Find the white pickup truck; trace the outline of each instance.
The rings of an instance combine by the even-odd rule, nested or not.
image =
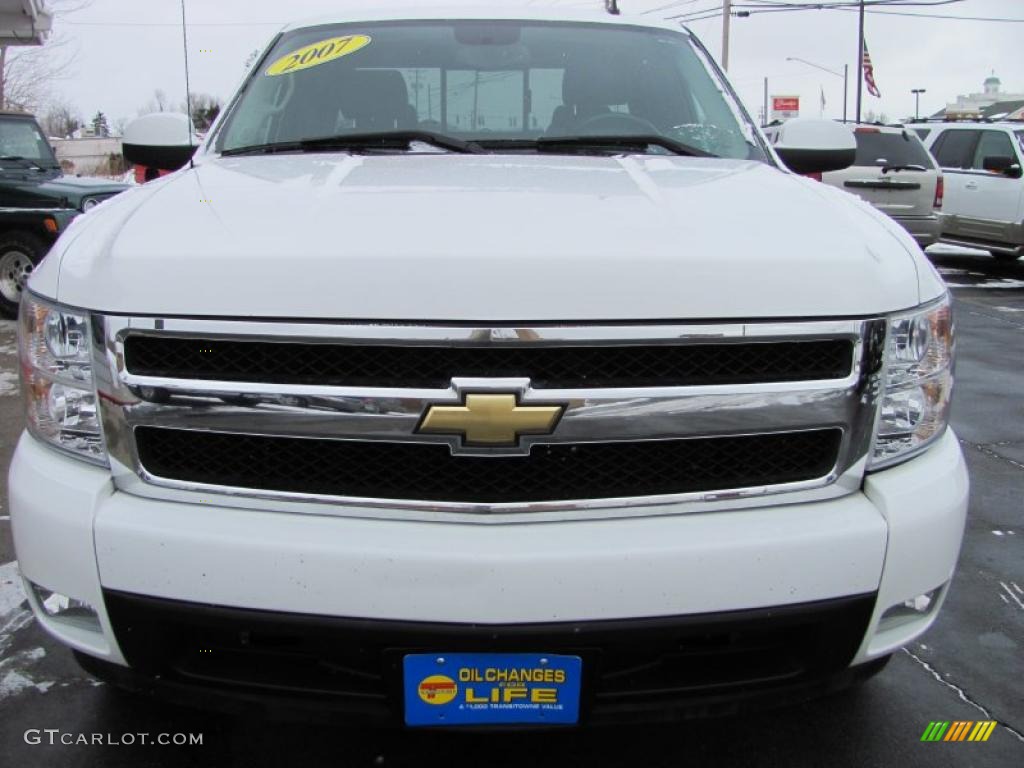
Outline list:
[[[20,341],[28,426],[10,469],[10,505],[18,558],[36,619],[97,675],[126,687],[211,706],[281,706],[408,726],[552,726],[702,714],[810,697],[864,678],[932,624],[950,586],[964,527],[969,483],[957,439],[947,427],[955,355],[950,300],[942,280],[901,226],[847,194],[793,174],[837,169],[854,159],[850,130],[824,121],[791,121],[770,147],[705,49],[687,30],[645,17],[605,14],[596,2],[593,12],[542,8],[396,12],[377,2],[367,11],[289,27],[276,36],[187,169],[113,199],[75,222],[32,276],[21,307]]]

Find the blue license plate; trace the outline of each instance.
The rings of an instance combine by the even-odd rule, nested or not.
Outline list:
[[[539,654],[437,653],[404,656],[405,723],[410,726],[534,725],[565,725],[578,723],[582,664],[580,657]]]

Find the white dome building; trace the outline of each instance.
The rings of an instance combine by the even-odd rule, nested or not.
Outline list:
[[[958,96],[956,102],[947,104],[945,114],[946,118],[967,118],[981,116],[982,110],[999,102],[1020,101],[1024,100],[1024,93],[1008,93],[1002,91],[1002,82],[994,73],[984,80],[982,92]]]

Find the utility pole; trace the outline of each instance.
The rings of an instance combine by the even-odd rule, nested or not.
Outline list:
[[[911,93],[915,95],[915,120],[920,120],[920,96],[922,93],[926,93],[926,89],[920,88],[922,89],[912,89]]]
[[[847,122],[848,102],[848,64],[844,64],[844,90],[843,113],[843,123]]]
[[[729,65],[729,52],[731,24],[731,4],[732,0],[723,0],[723,35],[722,58],[722,64],[723,70],[728,71]]]
[[[857,58],[858,74],[858,80],[856,118],[858,125],[861,121],[862,113],[862,103],[864,72],[864,57],[865,43],[864,39],[865,25],[865,0],[860,0],[859,5],[859,41]]]
[[[768,125],[770,121],[768,103],[769,105],[769,91],[768,78],[764,77],[764,94],[763,117],[762,126]]]
[[[6,68],[7,46],[0,46],[0,110],[5,109],[6,107],[6,96],[5,92],[6,80]]]

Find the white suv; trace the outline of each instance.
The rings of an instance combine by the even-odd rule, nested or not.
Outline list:
[[[811,174],[850,165],[856,147],[848,129],[831,121],[788,121],[770,148],[705,48],[671,21],[547,7],[393,10],[381,2],[278,34],[195,157],[194,166],[130,191],[75,222],[32,276],[20,309],[20,349],[28,425],[10,468],[10,511],[20,567],[37,620],[102,678],[190,702],[241,699],[253,705],[274,701],[410,726],[551,726],[716,711],[812,696],[863,678],[934,623],[954,574],[966,516],[969,483],[959,443],[948,427],[955,343],[950,299],[941,278],[906,231],[866,203],[783,168]]]
[[[1024,123],[987,124],[975,123],[950,123],[916,127],[918,131],[928,131],[925,140],[927,146],[944,171],[946,182],[944,212],[941,240],[948,243],[989,250],[995,258],[1008,261],[1016,260],[1024,254]]]
[[[899,126],[851,125],[857,145],[856,161],[850,168],[822,174],[822,182],[856,195],[893,218],[910,233],[922,248],[937,243],[940,231],[939,211],[943,208],[944,183],[942,174],[914,131]]]

